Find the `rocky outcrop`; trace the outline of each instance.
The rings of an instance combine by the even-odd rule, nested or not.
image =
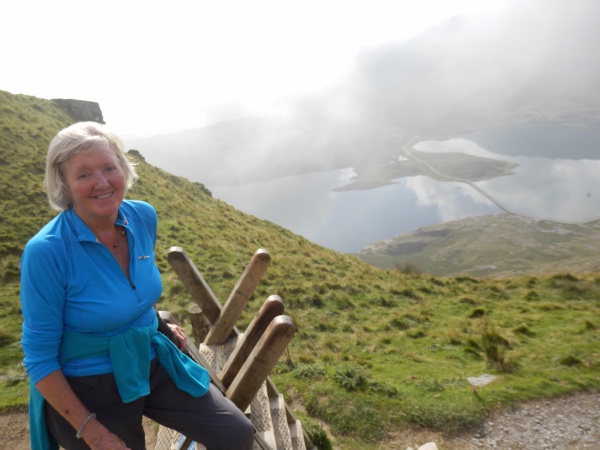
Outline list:
[[[76,121],[92,121],[104,124],[102,112],[98,103],[97,102],[69,99],[53,99],[52,101],[67,113],[70,117]]]

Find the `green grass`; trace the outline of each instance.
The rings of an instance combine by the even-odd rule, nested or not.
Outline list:
[[[270,252],[273,261],[237,325],[243,331],[268,295],[280,294],[297,330],[286,356],[277,364],[271,377],[290,403],[301,402],[306,412],[297,411],[316,441],[327,446],[320,423],[324,423],[341,448],[372,448],[391,431],[408,426],[424,426],[447,433],[479,422],[487,410],[522,400],[600,388],[600,275],[595,273],[569,273],[489,279],[432,276],[408,266],[390,270],[377,269],[350,255],[343,255],[314,244],[274,224],[244,214],[211,197],[203,185],[173,176],[147,164],[137,153],[131,153],[141,177],[128,196],[146,200],[156,207],[159,217],[157,260],[165,288],[158,307],[169,310],[189,329],[187,310],[192,301],[167,262],[167,251],[173,244],[184,248],[223,304],[254,252],[262,246]],[[25,242],[54,214],[48,208],[42,185],[44,156],[50,138],[70,120],[49,101],[0,92],[0,159],[8,163],[1,172],[0,267],[0,411],[26,407],[28,381],[21,365],[20,332],[22,321],[19,303],[18,263]],[[490,372],[498,377],[492,384],[474,390],[465,379]]]
[[[311,392],[305,397],[310,412],[322,417],[332,428],[336,436],[359,435],[364,439],[380,439],[385,431],[380,424],[388,424],[389,429],[416,424],[450,432],[479,422],[483,413],[496,405],[542,396],[551,396],[582,389],[597,389],[600,381],[599,349],[600,337],[593,322],[599,321],[600,287],[598,276],[569,276],[570,280],[557,284],[555,278],[537,278],[539,292],[548,300],[532,303],[524,298],[527,287],[523,279],[488,280],[475,281],[448,279],[433,279],[415,276],[409,281],[421,295],[416,299],[399,298],[395,306],[366,306],[336,313],[335,320],[329,319],[329,330],[320,332],[319,322],[302,321],[313,312],[293,312],[292,317],[305,326],[301,333],[310,336],[311,347],[307,350],[301,335],[292,344],[292,353],[301,372],[280,362],[276,380],[301,392]],[[474,391],[465,379],[490,372],[499,376],[494,383]],[[504,351],[503,357],[486,353],[486,341],[491,338]],[[473,316],[473,303],[480,305],[487,313]],[[564,290],[579,292],[572,299],[565,298]],[[464,300],[464,291],[469,292],[468,302]]]

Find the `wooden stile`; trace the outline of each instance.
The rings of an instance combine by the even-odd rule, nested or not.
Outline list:
[[[282,299],[276,295],[269,295],[243,335],[238,331],[235,325],[271,261],[269,253],[264,249],[257,250],[236,284],[225,305],[222,306],[196,267],[181,247],[171,247],[167,259],[196,303],[189,308],[195,343],[187,337],[188,355],[208,370],[213,384],[249,416],[255,425],[256,432],[253,449],[273,450],[288,449],[298,450],[313,449],[311,441],[291,409],[285,402],[268,375],[294,335],[294,326],[290,317],[283,315],[284,307]],[[179,448],[188,448],[175,444],[162,443],[166,440],[179,439],[177,432],[160,427],[159,434],[162,440],[157,443],[156,450],[170,450],[175,445]],[[266,396],[271,405],[277,405],[276,409],[271,409],[267,417],[255,410],[261,417],[253,417],[251,403]],[[161,317],[167,322],[175,323],[174,318],[167,312],[161,311]],[[265,425],[264,420],[270,420],[269,425]],[[204,448],[197,443],[196,449]],[[264,427],[271,429],[270,435]]]

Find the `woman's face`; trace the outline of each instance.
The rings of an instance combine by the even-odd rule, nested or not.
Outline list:
[[[101,223],[109,220],[114,222],[117,218],[118,210],[124,197],[126,185],[125,176],[119,165],[116,157],[111,150],[103,147],[94,147],[75,155],[65,163],[64,170],[65,181],[70,193],[73,208],[78,215],[88,226]]]

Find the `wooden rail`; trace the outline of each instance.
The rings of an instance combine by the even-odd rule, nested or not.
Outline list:
[[[267,299],[243,335],[238,338],[236,347],[219,373],[219,377],[226,386],[230,385],[246,360],[250,357],[253,350],[269,325],[277,316],[281,316],[285,310],[280,296],[274,295]]]
[[[209,332],[203,342],[207,345],[223,343],[228,338],[252,295],[260,280],[266,271],[270,263],[270,256],[267,251],[263,249],[259,249],[252,258],[249,264],[239,279],[230,296],[226,302],[218,317],[214,320]]]
[[[293,328],[293,324],[290,318],[286,316],[278,316],[271,323],[229,387],[226,394],[240,409],[244,410],[249,406],[251,401],[267,378],[273,367],[293,336],[294,332]]]

